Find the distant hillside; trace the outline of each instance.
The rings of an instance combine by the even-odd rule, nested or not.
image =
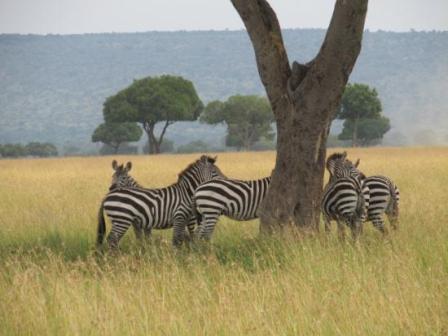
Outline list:
[[[166,73],[181,75],[193,81],[201,97],[205,102],[235,94],[265,94],[257,73],[252,47],[246,33],[242,31],[203,31],[199,32],[157,32],[120,34],[54,35],[43,36],[27,35],[0,35],[0,142],[50,141],[59,144],[89,143],[92,131],[102,119],[102,104],[105,98],[131,83],[135,78]],[[437,142],[448,142],[448,80],[448,32],[415,32],[403,33],[381,32],[366,32],[362,52],[350,80],[369,84],[377,88],[384,105],[384,113],[392,119],[393,129],[388,136],[387,143],[411,143],[416,139],[430,139]],[[295,59],[309,61],[318,50],[325,32],[319,29],[285,30],[284,35],[291,62]],[[202,138],[217,144],[222,141],[223,128],[218,128],[218,134],[209,126],[192,123],[174,124],[167,134],[179,144]]]

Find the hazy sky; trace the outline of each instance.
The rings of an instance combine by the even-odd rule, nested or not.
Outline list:
[[[239,29],[243,28],[241,21],[229,0],[0,0],[0,33],[70,34],[75,33],[110,32],[127,32],[161,30],[176,30]],[[448,0],[370,0],[366,28],[373,30],[407,31],[411,29],[420,30],[448,30]],[[334,4],[334,0],[270,0],[271,4],[276,11],[283,28],[326,28],[328,24]]]

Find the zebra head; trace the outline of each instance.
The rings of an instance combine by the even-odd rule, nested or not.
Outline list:
[[[126,187],[134,187],[138,186],[138,183],[127,173],[131,170],[132,166],[132,162],[127,162],[126,165],[120,164],[122,165],[118,165],[117,161],[113,159],[112,163],[112,167],[114,171],[114,173],[112,176],[112,181],[109,190]]]
[[[195,191],[198,186],[203,183],[212,179],[219,178],[225,178],[225,175],[221,171],[215,164],[217,157],[213,157],[202,155],[200,158],[191,164],[178,175],[179,176],[178,181],[187,185],[187,188],[191,193]]]
[[[353,164],[347,157],[347,152],[341,153],[335,153],[329,156],[326,163],[326,166],[330,174],[330,181],[333,181],[338,178],[347,177],[353,177],[359,180],[364,180],[365,176],[362,172],[358,170],[358,166],[360,162],[360,158]]]

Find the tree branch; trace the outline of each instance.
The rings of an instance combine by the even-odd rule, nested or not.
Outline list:
[[[163,138],[165,134],[166,130],[168,127],[170,125],[175,122],[170,122],[168,119],[165,123],[165,124],[159,137],[159,141],[158,142],[159,146],[160,146],[163,140]]]
[[[275,112],[276,101],[286,92],[288,78],[290,77],[291,71],[287,55],[284,46],[280,26],[275,13],[266,0],[230,0],[239,14],[245,25],[253,45],[255,52],[259,74],[268,96]]]
[[[321,72],[325,73],[325,77],[321,80],[329,82],[333,80],[341,78],[345,85],[360,52],[365,19],[367,11],[368,0],[337,0],[336,2],[331,21],[326,34],[325,39],[318,54],[313,62],[313,66],[321,68]]]

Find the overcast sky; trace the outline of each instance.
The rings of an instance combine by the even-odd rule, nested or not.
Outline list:
[[[68,34],[79,33],[152,31],[180,30],[239,29],[243,28],[241,21],[229,0],[0,0],[0,33]],[[420,30],[448,30],[448,0],[370,0],[366,28],[373,30],[407,31],[411,29]],[[334,4],[334,0],[270,0],[271,4],[276,11],[283,28],[326,28],[328,24]]]

